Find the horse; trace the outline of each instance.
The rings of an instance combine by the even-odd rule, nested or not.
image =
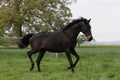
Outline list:
[[[27,52],[27,54],[30,60],[31,64],[30,71],[32,71],[34,67],[34,62],[32,58],[32,55],[38,52],[39,52],[39,53],[38,57],[36,61],[38,70],[39,72],[41,71],[40,67],[40,63],[42,59],[43,58],[46,51],[53,52],[62,53],[60,52],[65,52],[67,58],[70,66],[69,65],[68,69],[71,69],[72,72],[74,72],[74,68],[79,60],[80,58],[76,51],[74,50],[76,49],[74,49],[77,43],[77,37],[81,31],[86,36],[88,41],[91,41],[93,39],[91,29],[90,20],[92,19],[88,19],[81,17],[80,18],[72,20],[70,23],[65,26],[61,28],[56,31],[52,32],[40,32],[35,34],[31,33],[29,33],[24,36],[23,37],[19,42],[18,45],[19,48],[24,48],[28,46],[30,43],[31,47],[31,50]],[[73,63],[72,59],[71,54],[76,57],[76,61]]]

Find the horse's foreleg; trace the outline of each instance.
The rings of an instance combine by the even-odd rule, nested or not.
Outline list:
[[[71,53],[69,48],[68,50],[67,48],[66,52],[66,56],[69,62],[71,70],[73,71],[71,72],[74,72],[73,63],[70,53]]]
[[[38,51],[30,50],[32,51],[28,51],[27,54],[31,62],[31,66],[30,71],[32,71],[34,67],[34,62],[32,58],[32,54],[34,54]]]
[[[41,71],[40,67],[40,63],[44,55],[45,51],[41,50],[39,51],[39,55],[36,61],[37,63],[38,71],[40,72]]]
[[[76,58],[76,60],[74,64],[73,65],[74,68],[79,60],[79,56],[74,49],[71,49],[71,54],[75,56]],[[71,67],[67,68],[70,69],[70,68]]]

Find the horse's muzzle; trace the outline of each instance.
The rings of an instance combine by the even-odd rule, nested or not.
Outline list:
[[[90,41],[94,38],[90,35],[87,36],[88,41]]]

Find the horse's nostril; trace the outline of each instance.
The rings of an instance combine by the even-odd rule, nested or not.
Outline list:
[[[91,37],[87,40],[90,41],[94,38],[92,37]]]

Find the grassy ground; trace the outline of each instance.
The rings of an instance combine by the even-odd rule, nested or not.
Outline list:
[[[26,54],[26,52],[30,49],[19,50],[21,49],[0,49],[0,80],[119,80],[120,78],[120,48],[119,46],[115,47],[111,46],[107,47],[98,47],[100,46],[94,47],[88,47],[86,48],[82,46],[82,48],[76,48],[76,50],[80,56],[80,60],[75,68],[75,72],[73,75],[70,70],[67,70],[68,65],[69,65],[66,57],[64,53],[59,55],[58,58],[55,58],[55,54],[49,53],[47,52],[42,61],[41,66],[41,70],[43,71],[39,72],[38,73],[37,69],[36,65],[34,70],[30,72],[29,70],[30,64],[30,62]],[[36,59],[37,54],[33,56],[34,60]],[[75,59],[73,56],[73,60],[75,61]]]

